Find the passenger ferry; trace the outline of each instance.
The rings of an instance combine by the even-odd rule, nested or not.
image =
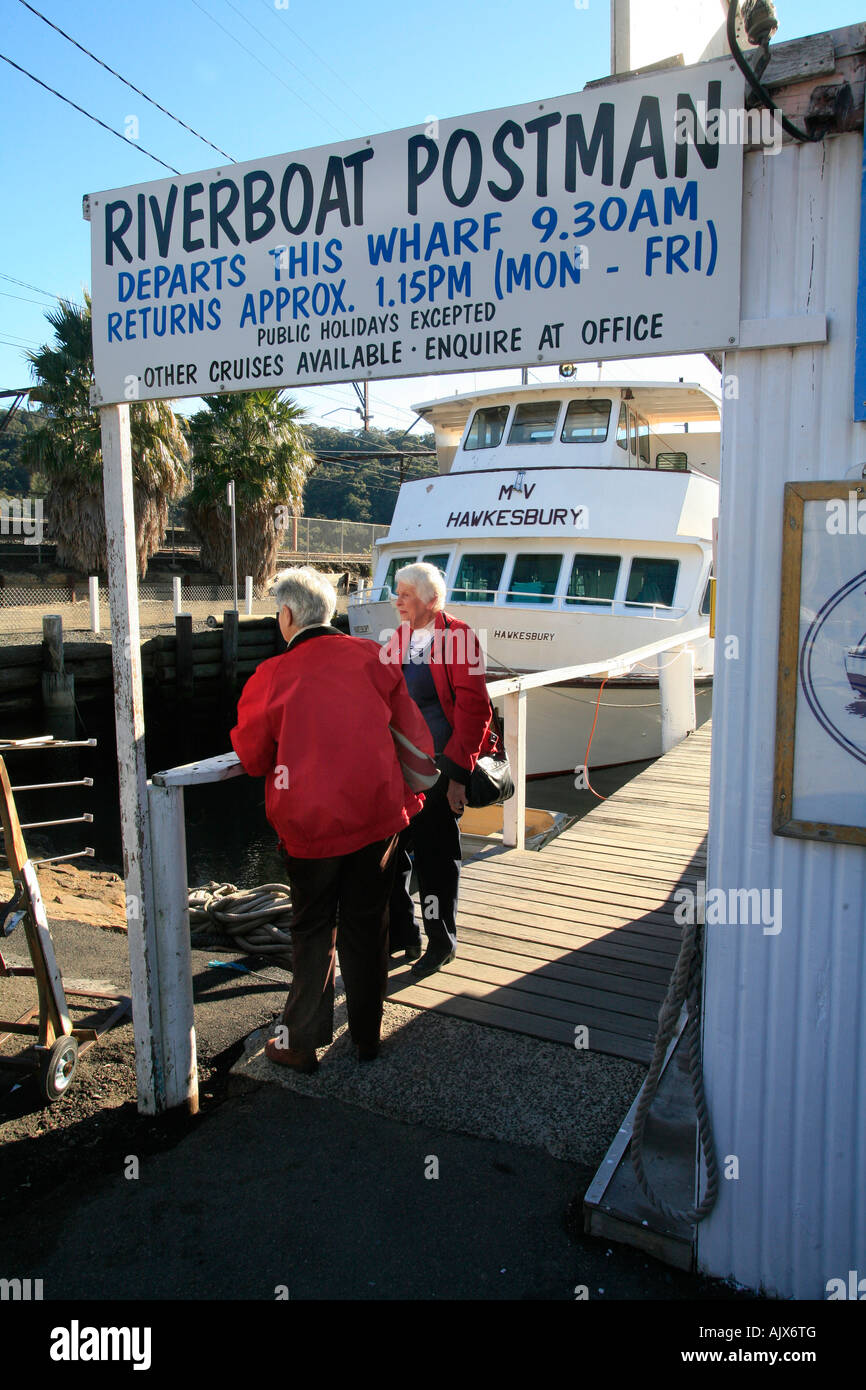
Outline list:
[[[446,608],[470,624],[482,638],[489,679],[605,660],[708,622],[713,522],[718,513],[720,401],[698,383],[602,381],[500,388],[426,402],[415,409],[434,428],[439,476],[403,484],[387,537],[379,542],[372,582],[348,600],[351,633],[383,642],[397,624],[392,599],[397,569],[420,559],[437,565],[446,577]],[[527,766],[531,776],[573,772],[584,763],[598,702],[598,717],[588,764],[592,767],[652,758],[662,751],[657,665],[655,660],[608,681],[599,700],[599,677],[528,692]],[[714,646],[708,638],[694,647],[699,724],[709,716]]]

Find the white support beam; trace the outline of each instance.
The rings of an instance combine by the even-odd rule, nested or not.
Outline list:
[[[184,1107],[191,1113],[198,1112],[198,1092],[192,984],[192,973],[183,786],[166,787],[147,783],[152,843],[152,864],[156,930],[159,950],[158,959],[160,1011],[166,1107]]]
[[[693,650],[680,648],[659,657],[659,688],[661,715],[662,755],[668,752],[696,729],[696,717],[694,683],[695,658]]]
[[[827,315],[819,313],[772,318],[741,320],[739,340],[736,351],[754,350],[772,347],[805,345],[825,343],[828,339]]]
[[[91,632],[95,633],[100,633],[99,592],[99,582],[97,576],[90,576],[88,581],[89,589],[90,619]]]
[[[129,406],[125,404],[104,406],[100,409],[116,732],[122,838],[139,1110],[152,1115],[165,1107],[156,940],[151,865],[145,748]]]
[[[526,689],[522,689],[506,694],[504,702],[506,750],[515,787],[515,793],[503,806],[503,844],[521,850],[525,848],[527,700]]]

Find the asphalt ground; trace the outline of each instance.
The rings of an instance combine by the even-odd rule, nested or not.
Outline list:
[[[289,976],[277,967],[213,947],[193,953],[197,1040],[202,1066],[223,1071],[224,1086],[211,1089],[199,1118],[156,1126],[135,1113],[131,1024],[122,1025],[82,1058],[68,1095],[46,1112],[29,1086],[7,1095],[0,1107],[0,1185],[6,1197],[0,1240],[0,1269],[5,1277],[43,1279],[44,1300],[147,1299],[274,1299],[278,1285],[300,1300],[574,1300],[576,1287],[595,1299],[731,1298],[732,1290],[671,1271],[634,1251],[606,1246],[581,1236],[579,1200],[641,1080],[640,1067],[389,1003],[380,1060],[360,1067],[349,1044],[340,1000],[335,1041],[315,1077],[296,1077],[261,1058],[261,1047],[284,1001]],[[129,987],[125,933],[59,921],[52,927],[60,966],[71,976]],[[26,987],[23,981],[3,981],[4,1009]]]

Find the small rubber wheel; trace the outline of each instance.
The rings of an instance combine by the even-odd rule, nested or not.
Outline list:
[[[71,1035],[67,1035],[57,1040],[43,1062],[40,1076],[42,1091],[49,1105],[62,1098],[68,1090],[77,1066],[79,1051],[77,1039]]]

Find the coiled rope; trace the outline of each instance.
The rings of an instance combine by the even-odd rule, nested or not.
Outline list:
[[[704,1090],[700,1051],[700,997],[702,962],[702,944],[701,925],[695,921],[686,926],[680,951],[659,1015],[659,1026],[650,1067],[636,1110],[630,1148],[632,1164],[637,1182],[646,1198],[672,1220],[697,1224],[712,1210],[718,1195],[719,1177],[708,1107]],[[675,1032],[683,1004],[688,1012],[683,1032],[690,1078],[697,1114],[698,1130],[706,1167],[707,1183],[705,1195],[696,1209],[679,1209],[671,1207],[654,1192],[646,1175],[643,1162],[643,1145],[646,1120],[657,1091],[667,1048]]]
[[[292,917],[290,888],[286,885],[277,883],[264,884],[252,889],[238,889],[234,884],[210,882],[202,887],[190,890],[188,900],[192,942],[209,933],[216,926],[231,939],[234,946],[249,953],[291,957],[291,935],[289,929]]]

